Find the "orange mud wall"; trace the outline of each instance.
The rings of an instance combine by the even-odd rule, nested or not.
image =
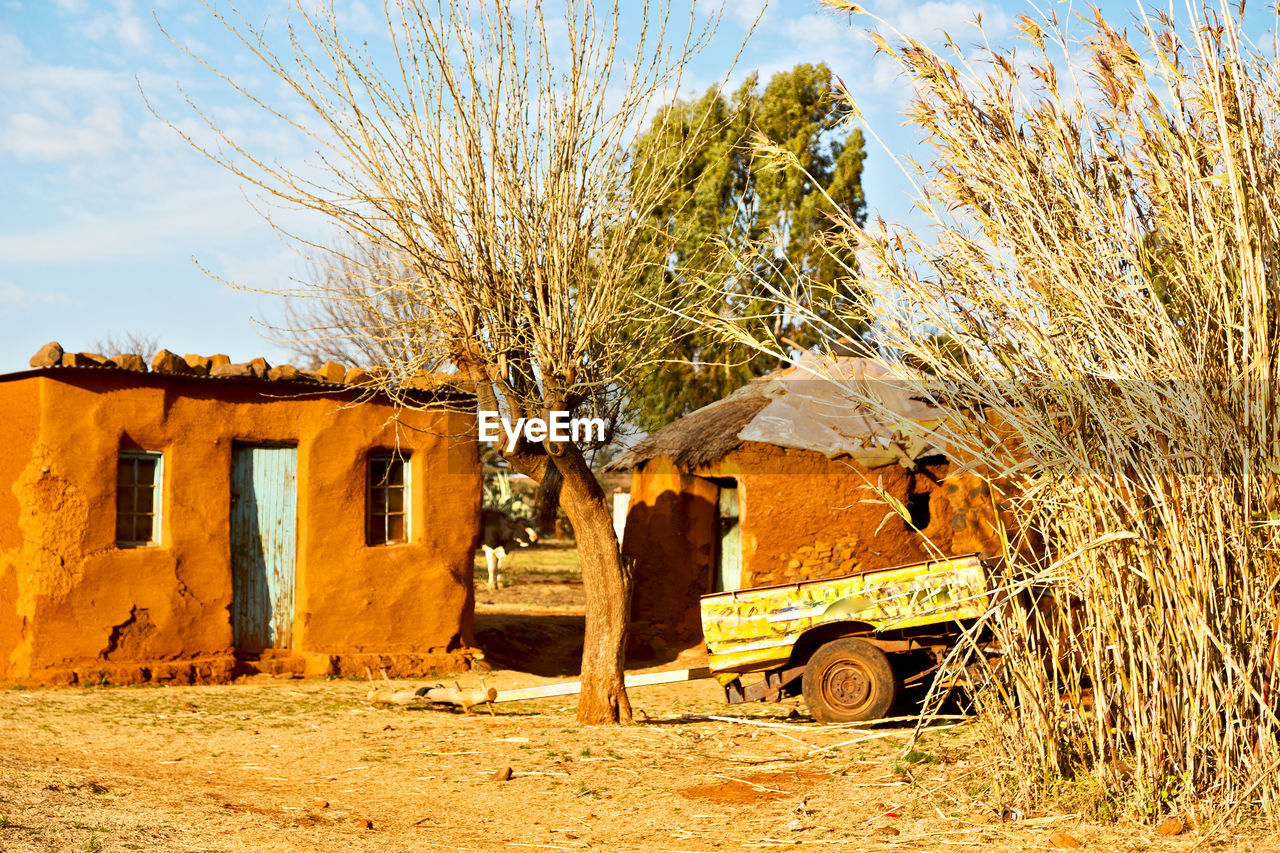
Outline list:
[[[677,468],[666,456],[651,460],[634,472],[623,551],[635,561],[635,586],[632,605],[633,652],[641,654],[700,636],[698,597],[710,591],[715,557],[717,488],[711,477],[737,480],[742,547],[742,584],[743,588],[835,576],[929,559],[936,553],[925,546],[924,536],[944,554],[1000,553],[995,507],[988,484],[970,473],[952,474],[950,464],[939,457],[910,472],[896,463],[868,469],[845,458],[830,460],[818,453],[749,442],[717,463],[691,472]],[[904,505],[928,503],[928,522],[920,536],[870,487],[877,486]]]
[[[660,651],[665,644],[701,634],[697,598],[710,590],[716,544],[718,487],[711,481],[694,476],[674,465],[668,457],[657,457],[634,471],[623,541],[623,554],[633,560],[634,579],[629,640],[630,652],[642,657],[653,651]]]
[[[297,539],[291,648],[270,652],[309,674],[363,674],[366,664],[398,676],[467,667],[473,642],[473,557],[479,522],[481,479],[471,415],[437,411],[396,413],[388,403],[355,403],[356,395],[289,397],[295,389],[256,383],[140,377],[111,372],[59,375],[51,374],[0,383],[0,407],[6,414],[0,472],[0,680],[45,683],[168,681],[185,683],[227,680],[234,672],[230,538],[230,477],[233,443],[292,444],[297,447]],[[115,539],[117,454],[129,448],[163,452],[161,532],[158,546],[118,548]],[[397,448],[410,453],[410,543],[386,546],[365,545],[367,459],[370,452]]]

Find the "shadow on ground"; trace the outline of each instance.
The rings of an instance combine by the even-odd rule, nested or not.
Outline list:
[[[490,668],[511,670],[546,677],[574,677],[580,672],[585,621],[581,613],[495,612],[477,612],[475,616],[475,638]],[[688,657],[691,652],[701,651],[702,645],[700,638],[679,643],[657,650],[647,647],[630,647],[626,667],[631,670],[668,664]],[[684,665],[690,666],[705,665],[705,660],[696,660]]]
[[[585,623],[583,615],[568,613],[516,613],[493,612],[475,614],[475,640],[485,655],[485,661],[491,668],[512,670],[547,677],[571,676],[578,674],[582,654]]]

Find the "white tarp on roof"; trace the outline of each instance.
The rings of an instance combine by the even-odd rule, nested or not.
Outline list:
[[[756,389],[770,400],[738,434],[739,439],[820,452],[830,458],[846,454],[871,467],[896,461],[909,465],[912,460],[941,452],[930,441],[931,428],[944,416],[939,410],[921,401],[884,363],[874,359],[845,357],[835,358],[807,352],[793,367],[756,381],[765,387]]]

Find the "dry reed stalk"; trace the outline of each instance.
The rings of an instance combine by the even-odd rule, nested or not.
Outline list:
[[[944,56],[908,38],[871,37],[915,85],[909,118],[932,147],[929,167],[913,166],[930,235],[838,220],[826,237],[834,258],[856,250],[860,266],[847,272],[872,297],[882,351],[901,362],[903,379],[947,414],[932,439],[1007,491],[1007,575],[997,604],[981,623],[1003,646],[1002,661],[971,684],[1004,795],[1025,807],[1068,792],[1093,816],[1181,813],[1199,821],[1280,814],[1277,624],[1277,480],[1280,458],[1276,341],[1280,310],[1280,62],[1247,44],[1235,8],[1197,5],[1181,23],[1153,14],[1122,33],[1099,16],[1083,22],[1087,37],[1073,40],[1055,17],[1021,19],[1021,54],[987,48],[975,63],[950,41]],[[786,152],[762,140],[758,148],[783,168],[795,167]],[[776,290],[780,311],[803,311],[802,303]],[[812,316],[833,340],[845,332],[838,323]],[[849,2],[826,0],[836,10],[857,11]]]

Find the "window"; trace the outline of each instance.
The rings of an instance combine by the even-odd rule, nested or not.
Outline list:
[[[368,470],[367,541],[370,546],[408,542],[408,483],[409,467],[405,456],[391,454],[370,456]]]
[[[158,544],[160,525],[162,455],[157,453],[127,451],[120,453],[118,460],[117,489],[117,516],[116,535],[117,545],[121,547],[134,547]]]

